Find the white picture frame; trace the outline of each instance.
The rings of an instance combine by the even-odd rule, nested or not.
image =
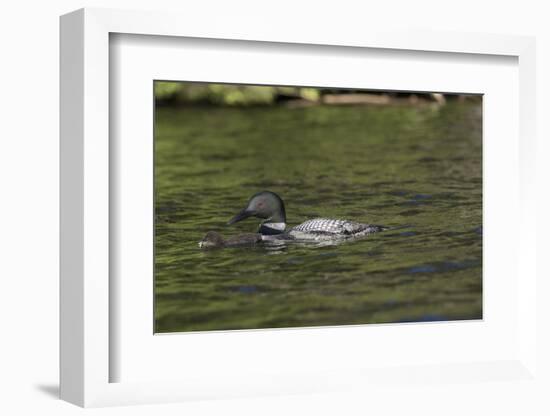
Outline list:
[[[452,33],[406,32],[391,28],[385,31],[374,29],[327,34],[323,31],[305,33],[268,26],[246,28],[237,35],[230,23],[207,27],[197,20],[181,25],[181,17],[175,14],[94,9],[83,9],[61,17],[61,350],[61,398],[81,406],[95,406],[182,401],[200,398],[248,397],[256,395],[314,393],[369,386],[410,383],[414,380],[429,384],[435,381],[479,383],[484,380],[537,382],[536,325],[535,217],[527,214],[535,211],[533,193],[535,125],[535,43],[533,38],[503,35]],[[432,52],[443,54],[497,55],[517,58],[519,70],[519,157],[517,238],[512,243],[517,257],[516,274],[521,270],[516,300],[518,327],[513,339],[518,343],[514,352],[492,361],[454,363],[444,360],[437,364],[419,361],[412,367],[356,368],[334,368],[323,377],[316,373],[296,374],[286,368],[277,374],[270,373],[264,377],[240,376],[234,373],[213,374],[196,370],[191,377],[173,380],[112,382],[112,365],[121,358],[111,347],[113,329],[111,313],[114,309],[110,278],[115,260],[110,252],[110,230],[114,220],[110,204],[110,172],[117,170],[110,155],[110,83],[109,60],[111,34],[118,34],[189,38],[223,39],[227,41],[276,42],[282,49],[291,44]],[[283,332],[272,331],[271,336],[276,337]],[[313,335],[302,331],[305,338]]]

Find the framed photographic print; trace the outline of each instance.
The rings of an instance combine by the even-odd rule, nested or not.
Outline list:
[[[61,204],[62,208],[61,315],[61,396],[82,407],[370,388],[376,392],[380,385],[443,382],[520,381],[532,378],[535,367],[535,274],[529,260],[534,242],[527,210],[534,133],[529,119],[534,105],[534,51],[532,38],[467,34],[365,31],[362,36],[284,33],[273,27],[234,36],[224,25],[208,30],[195,23],[183,28],[176,15],[85,9],[61,18]],[[509,218],[517,218],[518,227],[509,227]]]

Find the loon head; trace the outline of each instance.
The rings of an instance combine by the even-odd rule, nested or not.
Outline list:
[[[283,232],[286,226],[286,214],[283,200],[275,193],[268,191],[263,191],[252,196],[248,202],[247,206],[232,218],[227,224],[230,225],[250,217],[255,217],[263,219],[259,232],[262,234],[279,234]]]
[[[218,233],[214,231],[209,231],[198,244],[200,248],[220,247],[224,246],[225,242],[222,236]]]

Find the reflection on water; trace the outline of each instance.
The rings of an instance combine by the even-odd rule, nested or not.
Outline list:
[[[482,232],[481,103],[468,101],[450,103],[440,108],[399,106],[373,107],[247,108],[206,108],[157,109],[155,139],[156,239],[155,309],[156,332],[308,326],[467,319],[482,317]],[[227,236],[257,230],[258,219],[249,219],[229,227],[224,224],[241,209],[251,195],[262,190],[273,190],[285,200],[289,227],[315,217],[331,217],[390,226],[390,230],[340,244],[270,244],[253,247],[201,250],[197,244],[208,230],[216,230]]]

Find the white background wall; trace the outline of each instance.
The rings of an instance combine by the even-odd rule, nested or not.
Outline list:
[[[0,71],[0,172],[2,195],[0,206],[0,306],[1,328],[0,359],[0,414],[76,414],[83,410],[56,399],[58,378],[58,244],[58,16],[81,7],[103,7],[176,10],[188,13],[190,19],[215,14],[219,16],[247,15],[251,18],[280,21],[282,31],[288,25],[299,25],[306,31],[309,25],[324,25],[327,31],[337,31],[340,25],[365,25],[386,20],[392,24],[448,30],[536,35],[538,39],[538,101],[540,218],[539,223],[539,249],[541,254],[548,251],[549,222],[547,218],[550,211],[548,193],[550,128],[545,123],[550,113],[550,14],[545,1],[490,1],[472,0],[448,1],[408,0],[307,2],[280,0],[272,2],[246,1],[196,1],[143,0],[81,1],[58,0],[42,1],[22,0],[3,3],[0,9],[1,52]],[[547,403],[544,409],[534,403],[541,392],[515,388],[502,383],[493,387],[480,405],[481,394],[476,388],[463,385],[413,389],[406,397],[383,398],[343,393],[324,395],[206,402],[93,410],[100,415],[149,414],[208,415],[227,414],[251,415],[310,414],[393,414],[404,407],[408,413],[457,415],[472,414],[550,414]],[[550,278],[549,267],[543,263],[545,255],[539,257],[539,273]],[[542,281],[537,290],[550,294],[548,283]],[[542,333],[545,348],[550,346],[547,331]],[[548,312],[548,307],[541,305],[541,311]]]

